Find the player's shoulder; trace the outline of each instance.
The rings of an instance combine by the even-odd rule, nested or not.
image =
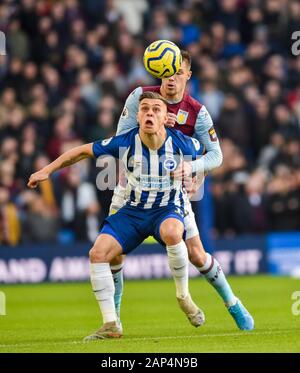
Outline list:
[[[150,91],[151,92],[155,92],[160,93],[160,86],[143,86],[142,89],[142,93]]]
[[[184,134],[180,131],[173,128],[167,128],[168,135],[171,136],[174,144],[181,145],[182,143],[186,144],[190,143],[191,139],[190,137]]]
[[[139,131],[139,127],[136,127],[132,129],[123,134],[116,136],[118,137],[126,139],[130,139],[135,137],[135,136]]]
[[[186,93],[183,98],[186,103],[190,109],[191,110],[198,114],[204,105],[196,99],[192,97],[192,96],[187,93]]]
[[[128,96],[128,98],[134,98],[138,99],[139,97],[143,92],[143,87],[139,86],[132,90]]]
[[[180,131],[173,128],[167,128],[168,135],[172,137],[173,146],[177,147],[179,149],[185,153],[190,153],[190,146],[194,146],[197,151],[200,149],[201,145],[197,139],[186,135],[184,134]]]
[[[114,139],[114,142],[112,142],[116,145],[119,144],[119,146],[126,144],[124,145],[130,145],[133,140],[134,139],[136,134],[138,133],[139,127],[135,127],[135,128],[128,130],[128,131],[118,135],[112,137],[108,139],[106,139],[102,141],[102,145],[107,145],[111,142],[110,141]]]

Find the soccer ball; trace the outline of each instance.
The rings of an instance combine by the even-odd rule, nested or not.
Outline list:
[[[171,41],[165,40],[157,40],[149,45],[145,50],[143,59],[146,70],[152,75],[157,78],[166,78],[171,76],[175,74],[179,69],[181,65],[182,59],[181,53],[179,47]]]

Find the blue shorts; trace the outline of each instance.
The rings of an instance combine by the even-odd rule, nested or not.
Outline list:
[[[108,234],[114,237],[121,245],[124,253],[126,254],[130,252],[138,246],[149,236],[153,236],[159,242],[164,245],[164,244],[160,236],[159,229],[162,222],[169,218],[175,218],[183,222],[184,211],[180,207],[174,206],[169,206],[151,209],[144,209],[125,205],[114,214],[106,218],[102,229],[100,233]]]

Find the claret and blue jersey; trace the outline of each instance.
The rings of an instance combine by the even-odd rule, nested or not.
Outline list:
[[[109,155],[121,159],[124,164],[127,175],[126,201],[128,205],[144,209],[151,209],[160,207],[173,205],[183,207],[185,191],[182,188],[181,182],[172,178],[170,173],[175,170],[182,160],[190,161],[194,160],[203,154],[203,149],[197,140],[184,135],[179,131],[172,129],[166,129],[167,135],[165,142],[158,150],[154,150],[150,149],[143,144],[139,135],[139,128],[136,128],[124,134],[106,140],[98,141],[93,144],[93,150],[95,157],[105,155]]]
[[[198,168],[195,163],[195,171],[200,171],[202,167],[204,167],[203,171],[208,172],[219,166],[222,162],[222,153],[213,122],[206,108],[201,104],[185,92],[181,101],[177,102],[168,102],[168,112],[175,114],[177,117],[176,123],[174,128],[180,131],[187,136],[192,136],[198,139],[205,149],[205,154],[201,163]],[[117,135],[123,134],[132,129],[137,127],[138,125],[136,117],[138,111],[140,95],[144,92],[148,91],[160,93],[160,86],[151,86],[147,87],[137,87],[128,97],[118,123]]]

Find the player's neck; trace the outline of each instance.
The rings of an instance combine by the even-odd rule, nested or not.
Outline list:
[[[140,130],[139,133],[141,140],[148,148],[153,150],[157,150],[162,146],[166,139],[167,135],[167,133],[165,127],[162,127],[159,131],[153,134],[148,134]]]
[[[177,103],[181,101],[182,101],[184,94],[185,91],[180,92],[176,94],[172,95],[167,94],[167,93],[163,86],[160,87],[160,92],[163,97],[170,103]]]

